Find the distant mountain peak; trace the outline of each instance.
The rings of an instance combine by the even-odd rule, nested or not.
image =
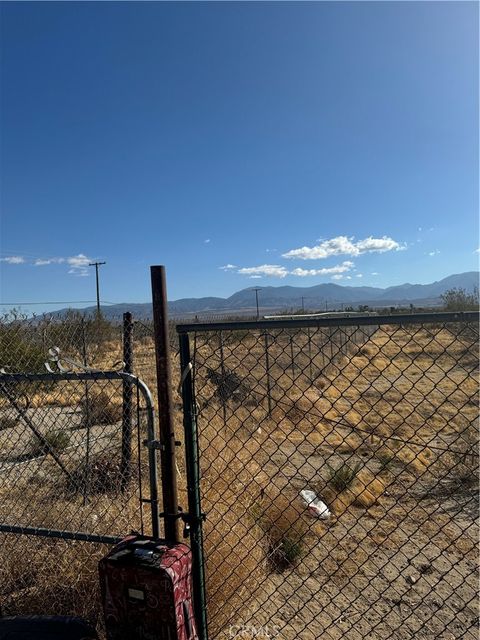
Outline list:
[[[470,292],[479,285],[479,272],[473,271],[452,275],[430,284],[418,284],[406,283],[385,288],[324,283],[305,287],[297,287],[290,285],[275,286],[269,285],[262,287],[259,293],[259,302],[262,315],[274,311],[296,310],[302,308],[302,297],[305,308],[310,311],[325,310],[326,305],[331,309],[349,306],[368,305],[372,308],[414,304],[418,306],[433,307],[441,305],[441,295],[446,291],[453,288],[462,288]],[[255,287],[248,287],[236,292],[227,298],[216,297],[186,298],[169,302],[169,312],[172,317],[180,318],[198,315],[204,317],[218,315],[254,315],[256,302],[254,291]],[[151,303],[123,303],[114,305],[101,307],[106,318],[118,318],[126,311],[131,311],[137,319],[151,318]],[[95,307],[89,307],[83,312],[90,313],[95,312]],[[67,310],[63,309],[51,315],[63,315]]]

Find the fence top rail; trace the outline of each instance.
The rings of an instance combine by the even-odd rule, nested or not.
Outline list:
[[[439,312],[412,314],[384,315],[368,316],[363,315],[359,316],[324,318],[311,318],[295,319],[287,318],[283,320],[226,321],[209,323],[193,323],[176,325],[177,334],[184,334],[198,332],[206,332],[226,330],[260,330],[264,329],[338,327],[342,326],[389,325],[401,325],[435,323],[478,323],[480,317],[478,311],[470,312]]]
[[[11,373],[0,371],[0,382],[11,382],[16,383],[23,382],[50,382],[73,381],[119,380],[124,382],[128,382],[138,387],[146,403],[148,411],[153,415],[153,399],[149,388],[141,379],[134,375],[123,371],[108,371],[93,370],[77,372],[73,371],[48,373]]]
[[[75,380],[79,381],[100,380],[121,380],[130,381],[133,383],[141,385],[142,381],[135,375],[122,371],[115,371],[87,370],[78,372],[74,371],[56,372],[51,373],[49,372],[36,373],[0,371],[0,380],[9,381],[62,381]]]

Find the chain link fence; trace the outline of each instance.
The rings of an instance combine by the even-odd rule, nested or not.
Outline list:
[[[207,514],[203,532],[210,638],[360,639],[477,638],[478,619],[477,594],[478,582],[478,316],[472,313],[317,320],[287,320],[178,326],[181,338],[187,335],[192,358],[201,481],[201,510]]]
[[[110,369],[123,359],[122,350],[123,317],[115,318],[110,321],[91,315],[84,315],[77,311],[71,311],[60,317],[41,316],[37,317],[29,317],[17,312],[10,312],[0,317],[0,367],[8,371],[36,373],[45,371],[45,363],[48,358],[49,349],[53,347],[60,349],[63,357],[71,358],[84,366],[94,366],[100,369]]]
[[[96,625],[101,637],[103,628],[97,566],[112,544],[132,531],[158,536],[158,511],[161,507],[157,486],[155,450],[148,444],[155,440],[153,403],[148,388],[136,377],[125,372],[124,356],[131,366],[132,342],[121,341],[126,325],[73,314],[56,320],[9,317],[0,323],[0,603],[2,615],[33,614],[79,615]]]
[[[204,549],[210,638],[268,638],[473,638],[476,631],[478,476],[478,316],[434,315],[428,316],[292,320],[204,324],[179,325],[178,331],[190,339],[199,437],[202,511],[206,513]],[[154,330],[150,321],[130,321],[131,341],[125,344],[125,319],[110,322],[74,312],[61,319],[10,317],[0,322],[0,368],[4,369],[0,400],[0,593],[2,613],[46,613],[83,615],[102,632],[96,564],[114,540],[133,529],[152,533],[150,450],[141,443],[148,437],[148,404],[137,386],[115,376],[126,366],[156,393]],[[183,443],[178,449],[177,468],[180,505],[188,503]],[[170,330],[174,388],[180,387],[181,375],[174,323]],[[175,396],[175,418],[178,436],[184,417],[180,398]],[[112,379],[90,377],[82,366],[112,372]],[[53,357],[54,379],[43,378],[46,361]]]

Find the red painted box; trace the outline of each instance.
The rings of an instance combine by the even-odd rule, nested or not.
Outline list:
[[[198,640],[194,617],[191,586],[191,552],[188,546],[181,544],[168,545],[165,541],[131,535],[114,547],[99,563],[99,570],[106,630],[108,640]]]

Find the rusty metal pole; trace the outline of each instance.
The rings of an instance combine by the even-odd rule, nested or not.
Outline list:
[[[122,422],[122,437],[121,478],[121,490],[125,491],[131,478],[132,436],[133,392],[133,387],[132,382],[128,380],[123,380]],[[123,344],[123,352],[124,372],[133,374],[133,321],[131,312],[127,312],[123,314],[123,332],[122,336]]]
[[[164,521],[165,525],[165,536],[168,542],[178,542],[178,506],[175,455],[175,439],[173,415],[172,388],[167,303],[166,276],[164,266],[151,266],[151,276],[153,311],[157,382],[161,467]]]

